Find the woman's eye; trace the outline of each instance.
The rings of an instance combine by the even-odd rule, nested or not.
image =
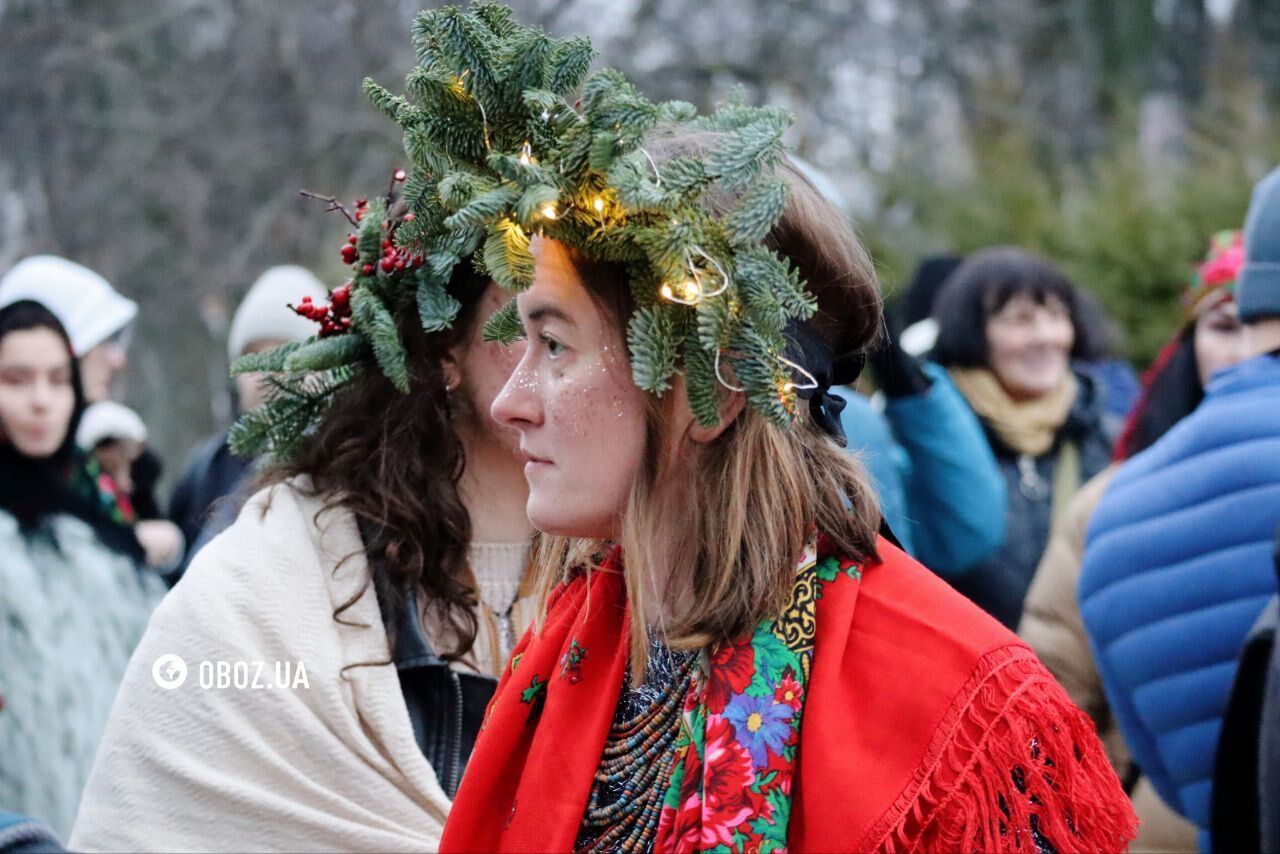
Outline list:
[[[560,342],[546,334],[542,333],[539,337],[546,349],[548,354],[551,358],[557,358],[564,352],[565,348]]]

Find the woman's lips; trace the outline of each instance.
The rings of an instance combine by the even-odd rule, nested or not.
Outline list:
[[[535,456],[524,451],[521,452],[525,459],[524,474],[528,477],[537,472],[547,469],[553,465],[551,461],[546,459]]]

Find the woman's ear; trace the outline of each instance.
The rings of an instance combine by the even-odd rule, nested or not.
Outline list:
[[[729,427],[742,411],[746,403],[746,394],[741,391],[733,391],[722,388],[720,392],[718,410],[720,420],[717,424],[706,426],[700,423],[696,417],[692,417],[691,421],[685,434],[693,441],[705,444],[714,441]]]
[[[461,382],[462,377],[459,356],[455,349],[451,348],[441,359],[441,365],[446,391],[451,392],[457,389]]]

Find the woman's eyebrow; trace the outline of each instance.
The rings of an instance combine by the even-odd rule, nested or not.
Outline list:
[[[557,319],[569,325],[576,325],[573,319],[565,312],[556,306],[544,303],[536,305],[526,313],[527,321],[534,322],[547,319]]]

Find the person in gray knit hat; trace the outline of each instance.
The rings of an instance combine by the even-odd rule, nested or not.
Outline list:
[[[1131,458],[1118,471],[1091,520],[1078,590],[1081,612],[1117,724],[1136,761],[1164,800],[1201,829],[1201,849],[1206,851],[1213,803],[1224,798],[1243,803],[1241,788],[1253,782],[1213,777],[1214,761],[1221,748],[1241,739],[1241,727],[1223,727],[1240,653],[1258,616],[1277,593],[1273,538],[1280,522],[1280,172],[1278,168],[1255,187],[1244,231],[1244,263],[1237,279],[1237,302],[1246,330],[1246,359],[1213,375],[1201,405],[1145,451]],[[1256,757],[1257,740],[1243,749]],[[1222,850],[1242,848],[1214,843]]]
[[[175,584],[195,552],[214,535],[234,521],[238,506],[234,499],[251,479],[253,462],[232,455],[228,445],[226,429],[204,441],[193,451],[184,472],[175,485],[170,501],[170,517],[183,531],[188,546],[182,561],[166,579]],[[237,308],[228,333],[227,359],[232,363],[241,356],[266,350],[290,341],[307,339],[315,330],[315,324],[292,311],[288,306],[308,298],[323,302],[328,291],[308,269],[293,264],[269,268],[253,284]],[[235,376],[237,414],[253,410],[265,400],[266,388],[260,374],[247,373]]]
[[[1255,187],[1245,226],[1245,245],[1246,259],[1238,284],[1238,302],[1241,321],[1253,327],[1251,335],[1254,353],[1265,353],[1280,348],[1280,168],[1277,168]]]

